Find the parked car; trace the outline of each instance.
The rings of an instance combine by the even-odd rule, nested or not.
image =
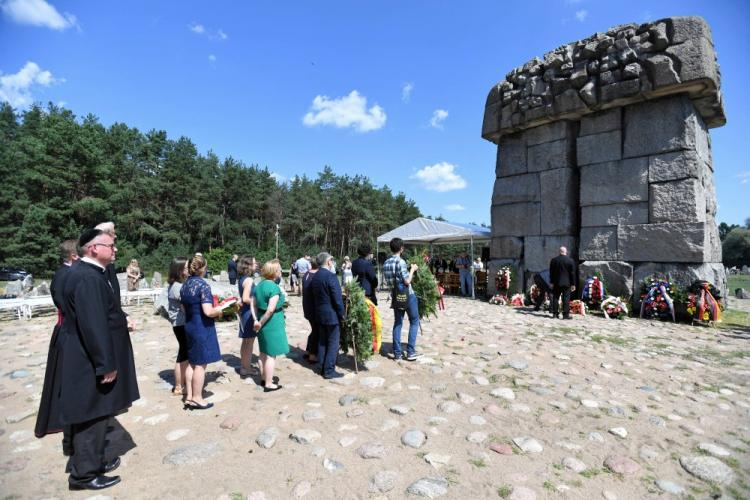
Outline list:
[[[0,281],[9,281],[22,280],[26,278],[30,273],[25,270],[21,268],[11,267],[0,267]]]

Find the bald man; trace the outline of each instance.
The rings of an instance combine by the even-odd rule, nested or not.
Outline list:
[[[567,247],[561,246],[559,250],[559,255],[551,260],[549,265],[550,273],[550,279],[553,291],[552,306],[552,317],[559,318],[558,300],[562,297],[563,319],[571,319],[570,314],[570,296],[572,291],[575,291],[576,275],[576,267],[575,263],[567,254]]]

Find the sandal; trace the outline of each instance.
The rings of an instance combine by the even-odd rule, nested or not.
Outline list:
[[[279,390],[283,388],[283,386],[279,385],[275,386],[277,387],[272,388],[264,387],[264,392],[273,392]]]
[[[207,402],[204,406],[199,404],[194,401],[190,401],[185,403],[184,409],[191,410],[204,410],[212,408],[215,404],[211,402]]]
[[[175,386],[172,390],[172,395],[175,396],[183,396],[186,394],[185,393],[182,386]]]
[[[274,383],[278,383],[279,381],[279,377],[277,376],[273,376],[272,381]],[[259,384],[263,387],[265,387],[266,383],[266,381],[262,379],[261,380],[261,384]]]

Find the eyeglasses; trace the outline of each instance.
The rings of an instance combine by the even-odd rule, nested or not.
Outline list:
[[[116,249],[116,245],[114,243],[110,244],[98,243],[94,243],[89,246],[104,246],[109,248],[112,250]]]

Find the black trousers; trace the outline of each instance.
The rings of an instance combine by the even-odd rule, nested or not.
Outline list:
[[[562,295],[562,309],[563,317],[567,317],[570,316],[570,297],[571,293],[570,286],[560,286],[554,285],[553,289],[552,312],[553,316],[557,316],[559,314],[558,307],[558,300]]]
[[[110,416],[105,416],[85,422],[70,425],[70,434],[72,443],[73,453],[69,458],[66,471],[70,472],[69,483],[74,484],[84,483],[93,479],[100,474],[100,470],[105,461],[105,455],[106,437]]]
[[[536,298],[535,307],[536,310],[539,310],[543,304],[547,293],[551,293],[552,291],[549,286],[545,281],[539,274],[535,274],[533,278],[534,284],[539,288],[540,292]]]
[[[319,332],[318,353],[318,357],[321,368],[321,373],[325,378],[333,375],[340,345],[340,329],[338,324],[334,325],[318,325]]]
[[[311,332],[308,336],[307,341],[306,351],[309,355],[316,356],[318,352],[319,334],[319,330],[317,325],[315,321],[310,321],[311,328]]]

